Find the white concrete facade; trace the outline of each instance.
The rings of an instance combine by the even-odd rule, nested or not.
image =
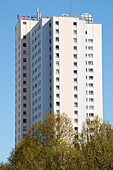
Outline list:
[[[81,131],[82,123],[85,121],[86,117],[90,117],[93,122],[93,116],[97,115],[101,118],[103,118],[102,91],[102,31],[101,24],[93,24],[92,19],[89,14],[86,20],[87,13],[81,20],[75,16],[76,17],[70,17],[65,15],[58,17],[55,16],[51,18],[42,18],[38,21],[32,21],[26,20],[28,27],[21,27],[21,38],[29,32],[29,42],[27,42],[27,46],[29,50],[29,62],[27,66],[29,71],[29,79],[27,87],[29,88],[28,92],[29,99],[28,103],[29,107],[27,111],[29,118],[29,124],[27,128],[34,123],[42,122],[45,114],[49,112],[61,113],[65,112],[72,120],[73,126],[76,131]],[[16,138],[18,138],[19,133],[17,133],[18,126],[16,124]],[[19,116],[14,120],[18,124]],[[20,104],[16,101],[16,108]],[[21,98],[21,103],[24,103],[23,98]],[[23,85],[19,88],[23,91]],[[16,93],[16,100],[19,96]],[[18,36],[16,32],[16,42]],[[17,71],[16,75],[17,77],[19,73]],[[88,20],[90,17],[90,23]],[[23,20],[18,22],[24,22]],[[24,32],[28,29],[28,32]],[[16,70],[18,68],[16,64]],[[23,64],[21,67],[23,68]],[[23,81],[21,77],[21,81]]]

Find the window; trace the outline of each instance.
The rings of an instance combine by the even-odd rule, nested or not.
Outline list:
[[[26,25],[26,22],[23,22],[24,25]]]
[[[77,58],[77,54],[74,54],[73,57],[76,58]]]
[[[23,35],[23,39],[26,39],[26,37],[27,36]]]
[[[23,43],[23,47],[26,47],[26,43]]]
[[[85,31],[85,34],[87,34],[87,31]]]
[[[76,34],[77,34],[77,30],[73,30],[73,33]]]
[[[56,69],[56,74],[59,74],[59,69]]]
[[[49,43],[51,43],[51,39],[49,39]]]
[[[59,53],[56,53],[56,58],[59,58]]]
[[[59,34],[59,29],[56,29],[56,33]]]
[[[27,92],[27,89],[25,88],[23,88],[23,92]]]
[[[74,46],[73,49],[76,50],[77,50],[77,46]]]
[[[74,127],[75,130],[78,131],[78,127]]]
[[[25,58],[23,58],[23,62],[27,62],[27,59]]]
[[[94,113],[89,113],[89,117],[94,117]]]
[[[57,24],[55,25],[59,25],[59,21],[54,22]]]
[[[77,115],[78,115],[78,111],[74,111],[74,114]]]
[[[76,95],[78,94],[74,94],[74,97],[76,100],[78,96]]]
[[[23,126],[23,131],[27,131],[27,127],[25,126]]]
[[[27,67],[25,66],[23,66],[23,70],[27,70]]]
[[[93,87],[93,83],[89,83],[89,87]]]
[[[27,123],[27,119],[23,119],[23,123]]]
[[[89,91],[89,95],[93,95],[95,93],[93,91]]]
[[[56,106],[60,106],[60,102],[56,102]]]
[[[56,78],[56,82],[59,82],[59,78],[57,76]]]
[[[76,26],[77,26],[77,22],[73,22],[73,25]]]
[[[74,122],[77,123],[78,123],[78,119],[74,119]]]
[[[59,45],[56,45],[56,50],[59,50]]]
[[[23,77],[27,77],[27,74],[25,73],[23,73]]]
[[[27,105],[25,104],[23,104],[23,106],[25,109]]]
[[[90,43],[93,43],[93,39],[88,39],[89,44]]]
[[[74,62],[74,66],[77,66],[77,62]]]
[[[26,85],[26,81],[23,81],[23,84]]]
[[[93,56],[93,54],[88,54],[88,57],[92,58]]]
[[[77,82],[77,78],[74,78],[74,82]]]
[[[56,41],[59,42],[59,37],[56,37]]]
[[[89,72],[93,72],[93,69],[89,69]]]
[[[93,98],[89,98],[89,102],[94,102],[94,99]]]
[[[23,115],[27,115],[26,111],[23,111]]]
[[[77,74],[77,70],[74,70],[74,74]]]
[[[87,39],[85,39],[86,44],[87,43]]]
[[[23,55],[26,55],[26,50],[23,50]]]
[[[76,42],[77,42],[77,38],[74,38],[73,41]]]
[[[76,102],[74,102],[74,107],[78,107],[78,103]]]
[[[56,96],[58,99],[60,96],[60,94],[57,93]]]
[[[88,50],[93,50],[93,46],[88,46]]]
[[[56,61],[56,65],[59,66],[59,61]]]
[[[59,90],[60,88],[58,84],[56,87],[56,90]]]
[[[60,110],[56,110],[56,113],[60,113]]]
[[[93,80],[93,76],[89,76],[89,80]]]
[[[28,98],[25,96],[23,96],[23,100],[26,100]]]
[[[77,86],[74,86],[74,90],[77,90]]]
[[[88,61],[89,66],[90,65],[93,65],[93,61]]]
[[[94,110],[94,106],[89,106],[90,111],[91,110]]]

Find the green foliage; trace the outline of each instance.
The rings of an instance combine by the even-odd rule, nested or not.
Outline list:
[[[83,125],[82,131],[79,135],[73,130],[73,126],[70,119],[64,114],[57,115],[55,114],[47,114],[42,124],[41,123],[35,124],[30,128],[28,133],[26,134],[25,139],[22,139],[18,146],[13,149],[8,160],[8,164],[0,164],[0,170],[8,170],[12,169],[17,170],[101,170],[113,170],[113,129],[109,123],[103,123],[98,117],[94,118],[92,123],[89,118]]]

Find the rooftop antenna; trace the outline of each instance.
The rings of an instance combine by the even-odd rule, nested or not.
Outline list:
[[[39,8],[37,8],[37,19],[39,22]]]
[[[71,17],[72,7],[72,0],[70,0],[70,15]]]

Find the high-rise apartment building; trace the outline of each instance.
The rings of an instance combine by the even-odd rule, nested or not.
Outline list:
[[[101,24],[94,24],[92,16],[88,14],[83,14],[80,19],[77,16],[71,17],[66,14],[58,17],[54,16],[52,18],[48,18],[39,17],[39,12],[36,20],[19,20],[15,28],[15,142],[17,145],[21,138],[24,137],[26,132],[30,125],[37,122],[41,121],[42,123],[45,114],[49,112],[61,113],[65,112],[72,120],[74,129],[80,131],[83,123],[87,117],[90,117],[92,121],[94,116],[97,115],[103,119],[102,100],[102,31]]]

